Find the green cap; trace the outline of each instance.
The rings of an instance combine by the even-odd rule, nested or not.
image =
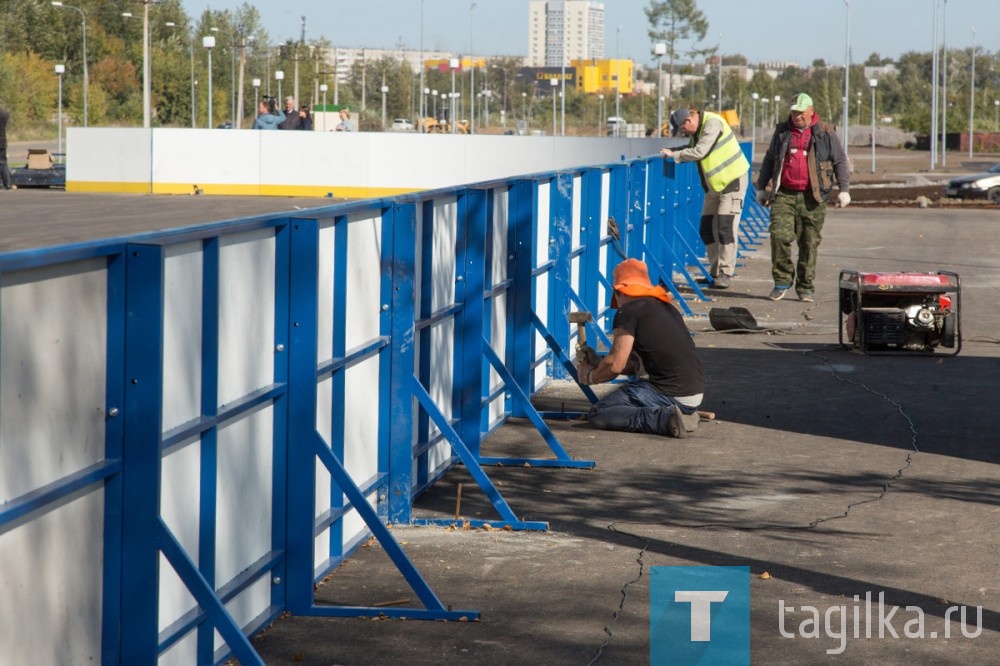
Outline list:
[[[793,103],[790,107],[791,111],[800,112],[805,112],[808,108],[813,106],[813,100],[807,93],[799,93],[795,98]]]

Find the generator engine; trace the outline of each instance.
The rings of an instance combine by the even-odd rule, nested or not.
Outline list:
[[[936,273],[867,273],[845,270],[840,273],[839,289],[840,321],[840,344],[846,348],[853,347],[867,354],[880,353],[932,352],[941,347],[951,349],[957,355],[961,345],[959,328],[960,280],[957,274],[944,271]]]

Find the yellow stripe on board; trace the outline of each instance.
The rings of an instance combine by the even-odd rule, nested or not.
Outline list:
[[[199,183],[154,183],[150,189],[150,183],[107,182],[99,181],[67,181],[66,188],[67,192],[96,193],[186,195],[196,194],[230,196],[250,196],[338,198],[360,199],[389,197],[423,191],[419,188],[401,188],[350,186],[272,185],[255,185]]]

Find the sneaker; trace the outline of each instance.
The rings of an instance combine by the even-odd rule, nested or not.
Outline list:
[[[715,279],[714,287],[721,289],[726,289],[730,287],[731,283],[730,276],[720,273]]]
[[[768,298],[773,301],[777,301],[782,299],[785,295],[789,288],[785,286],[775,286],[769,295]]]
[[[814,296],[812,291],[803,291],[798,293],[798,297],[801,302],[814,303]]]
[[[673,405],[667,421],[667,431],[669,436],[675,438],[686,438],[687,432],[683,422],[683,413],[681,409],[678,405]]]

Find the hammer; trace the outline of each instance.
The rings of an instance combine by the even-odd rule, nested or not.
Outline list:
[[[586,339],[586,328],[585,324],[592,321],[592,315],[588,312],[577,312],[569,312],[569,322],[577,325],[578,338],[576,344],[577,356],[577,360],[580,360],[580,355],[583,349],[587,346]]]

